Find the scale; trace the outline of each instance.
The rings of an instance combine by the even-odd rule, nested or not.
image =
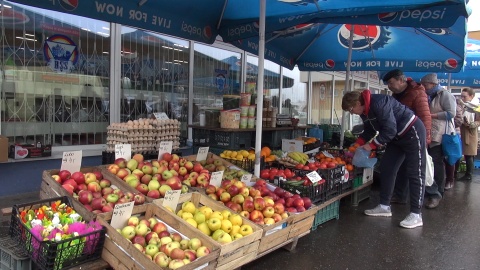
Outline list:
[[[277,114],[276,121],[276,125],[279,126],[292,126],[292,123],[290,115],[286,114]]]

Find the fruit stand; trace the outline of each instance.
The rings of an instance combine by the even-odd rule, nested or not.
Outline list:
[[[112,164],[95,167],[81,168],[79,173],[56,169],[44,171],[40,192],[40,199],[54,199],[62,196],[71,198],[71,203],[78,213],[87,220],[97,220],[105,229],[106,235],[101,258],[87,264],[97,263],[102,269],[107,264],[116,269],[152,269],[156,268],[205,269],[235,269],[282,247],[292,250],[296,247],[298,240],[328,220],[338,217],[339,199],[358,192],[371,184],[373,179],[364,176],[362,170],[350,168],[343,157],[325,157],[327,151],[308,156],[302,152],[309,149],[302,143],[300,151],[287,153],[276,162],[271,162],[259,178],[251,175],[227,158],[209,152],[205,159],[197,161],[197,155],[183,157],[165,152],[160,160],[145,160],[141,154],[134,154],[130,160],[119,158]],[[133,202],[133,208],[130,218],[137,218],[136,223],[130,220],[122,227],[116,228],[111,224],[114,207]],[[171,208],[164,205],[165,195],[176,190],[182,192],[175,207]],[[274,156],[276,152],[264,147],[261,155],[267,157]],[[309,178],[313,171],[322,179],[315,181]],[[221,172],[221,182],[214,183],[214,175]],[[165,230],[155,229],[155,223],[165,224]],[[202,251],[198,251],[197,238],[203,245]],[[239,155],[248,159],[248,154],[239,151]],[[170,241],[179,243],[169,245]]]

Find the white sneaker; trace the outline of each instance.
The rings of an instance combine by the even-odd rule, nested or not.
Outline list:
[[[412,213],[410,213],[404,220],[400,222],[400,226],[405,228],[409,228],[410,229],[418,227],[423,226],[423,223],[421,213],[420,215],[416,215]]]
[[[392,217],[392,213],[390,207],[387,209],[382,208],[380,204],[375,207],[375,208],[367,210],[364,211],[365,215],[372,216]]]

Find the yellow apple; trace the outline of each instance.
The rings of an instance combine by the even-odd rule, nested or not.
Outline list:
[[[251,226],[247,224],[245,224],[240,227],[240,233],[242,236],[246,236],[252,234],[253,232],[253,230]]]
[[[216,218],[222,220],[223,220],[223,215],[221,211],[215,211],[209,216],[211,217],[207,220],[213,219],[211,218]]]
[[[177,216],[182,217],[183,211],[184,210],[179,210],[176,214]]]
[[[186,218],[186,222],[193,226],[193,227],[197,228],[197,226],[198,226],[196,221],[192,218],[188,218],[187,220]]]
[[[213,210],[209,207],[204,205],[199,208],[199,211],[203,213],[204,214],[206,219],[208,220],[211,216],[213,212]]]
[[[223,210],[221,211],[223,218],[223,220],[228,220],[229,218],[232,214],[233,213],[229,210]]]
[[[238,214],[233,214],[229,217],[229,221],[233,224],[231,225],[236,225],[241,226],[243,223],[242,217]]]
[[[222,220],[221,223],[221,229],[227,233],[230,233],[232,229],[232,223],[228,220]]]
[[[197,227],[202,233],[208,236],[212,235],[211,234],[211,231],[206,222],[204,222],[199,224],[198,223]]]
[[[236,240],[243,237],[243,235],[239,233],[235,234],[232,236],[233,240]]]
[[[183,212],[181,218],[185,220],[189,219],[189,218],[193,219],[193,214],[189,212]]]
[[[233,241],[232,237],[227,233],[226,232],[222,232],[224,233],[220,235],[216,240],[220,243],[229,243]]]
[[[275,220],[274,219],[270,217],[266,217],[265,219],[264,217],[264,221],[265,225],[270,225],[275,224]]]
[[[211,218],[206,222],[208,226],[211,231],[215,231],[221,228],[221,219],[219,218],[214,218],[216,217],[212,218]]]
[[[182,204],[182,210],[185,212],[191,213],[193,215],[195,212],[196,208],[194,204],[190,201],[187,201]]]
[[[226,233],[221,229],[217,229],[219,230],[214,231],[212,235],[212,237],[215,241],[216,240],[222,235]]]
[[[238,233],[240,232],[240,225],[232,225],[232,230],[231,228],[230,234],[233,236]]]

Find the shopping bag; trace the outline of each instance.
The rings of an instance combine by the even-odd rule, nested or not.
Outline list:
[[[352,164],[357,167],[366,168],[373,168],[377,161],[377,158],[369,158],[370,152],[363,148],[364,147],[360,147],[356,149],[354,156],[352,160]]]
[[[454,165],[462,156],[462,151],[461,140],[459,134],[456,133],[453,127],[453,123],[452,122],[447,120],[446,128],[446,132],[442,136],[442,149],[445,157],[447,161],[450,165]],[[451,131],[447,131],[447,127],[449,127],[452,125]]]
[[[432,157],[428,154],[426,154],[426,167],[425,180],[425,184],[426,186],[430,186],[433,184],[434,180],[434,166]]]

